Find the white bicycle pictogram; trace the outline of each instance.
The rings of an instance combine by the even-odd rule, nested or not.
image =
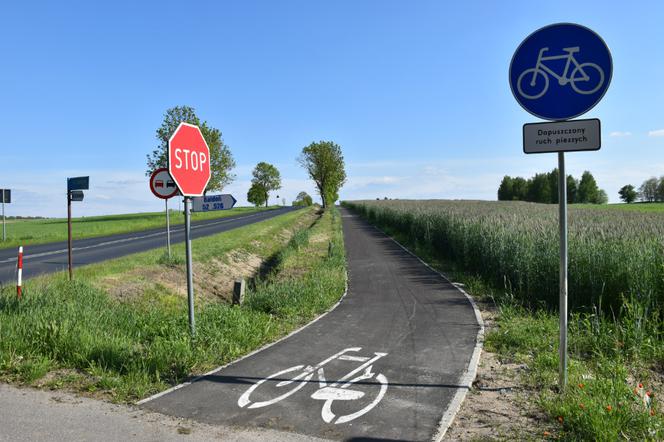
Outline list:
[[[598,91],[604,82],[604,72],[597,64],[588,62],[583,63],[579,63],[573,55],[580,51],[580,47],[574,47],[562,48],[566,55],[544,56],[544,53],[550,49],[546,46],[540,50],[535,67],[524,70],[517,79],[517,87],[519,94],[528,99],[537,99],[543,96],[547,91],[549,87],[549,75],[557,79],[559,84],[562,86],[569,84],[576,93],[584,95],[592,94]],[[559,75],[542,62],[567,59],[562,75]],[[525,93],[522,86],[522,80],[529,80],[529,84],[530,88],[535,88],[535,92],[531,94]],[[543,79],[541,92],[537,86],[539,77]],[[589,76],[587,72],[593,74],[592,70],[596,71],[596,75]],[[599,77],[596,85],[591,80]],[[569,77],[568,74],[572,65],[574,66]]]
[[[383,399],[388,387],[388,381],[382,373],[373,373],[373,364],[388,353],[374,352],[373,357],[360,356],[352,353],[358,353],[362,347],[354,347],[344,349],[314,366],[297,365],[275,373],[259,381],[242,394],[238,401],[238,406],[242,408],[254,409],[268,406],[276,403],[294,394],[307,385],[316,374],[318,378],[318,389],[310,396],[312,399],[324,401],[321,412],[321,416],[326,423],[342,424],[353,420],[363,415],[375,407]],[[357,400],[365,396],[365,392],[349,388],[356,383],[374,378],[377,383],[372,385],[379,385],[379,390],[375,398],[367,405],[353,413],[337,417],[332,410],[333,401],[352,401]],[[328,384],[325,377],[323,366],[334,360],[363,363],[332,384]],[[273,399],[253,402],[249,397],[264,383],[273,379],[279,380],[283,376],[287,377],[273,386],[277,388],[289,387],[286,391]]]

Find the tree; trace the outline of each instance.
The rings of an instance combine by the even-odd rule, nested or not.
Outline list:
[[[313,200],[311,196],[306,192],[302,191],[297,196],[294,202],[293,201],[293,206],[310,206],[313,204]]]
[[[628,185],[623,186],[619,191],[620,199],[626,203],[631,203],[635,201],[638,195],[638,194],[633,185],[628,184]]]
[[[256,187],[257,191],[263,192],[265,205],[267,208],[270,191],[280,189],[281,187],[281,179],[280,174],[276,167],[266,162],[261,162],[257,164],[252,173],[253,176],[252,181],[252,187]]]
[[[551,199],[550,188],[548,174],[543,173],[541,174],[537,174],[529,181],[528,186],[528,190],[527,201],[542,203],[550,203]]]
[[[205,140],[210,150],[210,161],[211,177],[204,192],[220,190],[232,182],[235,177],[230,171],[236,166],[229,148],[223,141],[221,131],[208,125],[207,121],[201,122],[194,109],[189,106],[176,106],[166,111],[161,125],[156,132],[156,137],[159,141],[159,145],[152,153],[147,155],[147,165],[146,176],[150,176],[156,168],[167,167],[168,141],[181,122],[197,125],[200,129]]]
[[[498,201],[509,201],[513,199],[513,179],[509,176],[505,175],[501,183],[498,190]]]
[[[596,200],[593,202],[596,204],[607,204],[608,202],[608,197],[607,193],[602,188],[598,190]]]
[[[559,172],[557,167],[547,174],[549,185],[549,198],[550,198],[549,202],[552,203],[557,204],[559,201],[558,187],[559,183],[558,184],[559,176]]]
[[[338,192],[345,182],[346,177],[344,161],[340,146],[333,142],[329,141],[318,141],[304,147],[298,161],[308,173],[310,177],[315,183],[323,204],[323,208],[326,208],[338,199]]]
[[[662,202],[660,201],[664,201],[664,176],[663,176],[659,179],[656,191],[656,200]]]
[[[515,177],[512,181],[512,200],[520,200],[525,201],[527,196],[528,190],[528,184],[527,180],[521,177]]]
[[[578,185],[577,181],[572,175],[568,175],[567,178],[567,197],[568,203],[572,204],[577,202],[577,191]]]
[[[658,179],[653,177],[643,182],[639,189],[639,195],[642,201],[651,202],[655,202],[657,195]]]
[[[247,200],[251,203],[258,207],[266,203],[266,195],[264,191],[258,186],[253,183],[248,192],[247,196]]]
[[[577,197],[577,202],[582,203],[596,203],[598,199],[598,194],[599,190],[596,182],[592,174],[588,171],[584,171],[578,187]]]

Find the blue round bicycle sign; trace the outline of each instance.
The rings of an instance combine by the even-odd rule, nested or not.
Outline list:
[[[576,24],[561,23],[547,26],[536,31],[527,37],[516,50],[510,65],[509,77],[512,93],[521,106],[533,115],[546,120],[565,120],[579,116],[594,107],[601,99],[608,88],[612,75],[612,60],[610,52],[602,38],[590,29]]]

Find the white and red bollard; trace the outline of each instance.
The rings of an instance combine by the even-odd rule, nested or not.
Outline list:
[[[17,263],[17,295],[18,299],[21,299],[22,293],[22,280],[23,258],[23,248],[21,245],[19,248]]]

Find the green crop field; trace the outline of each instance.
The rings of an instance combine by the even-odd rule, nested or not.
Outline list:
[[[645,203],[639,202],[641,203],[621,204],[611,204],[603,205],[599,206],[595,204],[575,204],[570,207],[577,208],[588,208],[596,210],[603,209],[609,210],[647,212],[664,212],[664,203]]]
[[[384,200],[347,202],[343,204],[399,240],[424,259],[466,286],[470,293],[495,305],[499,314],[496,329],[487,334],[484,348],[498,353],[503,360],[520,362],[527,368],[521,380],[535,402],[548,416],[552,437],[565,440],[664,440],[664,417],[658,397],[664,393],[664,206],[656,203],[600,206],[572,206],[569,211],[569,302],[572,312],[569,319],[569,385],[562,395],[558,391],[558,313],[559,250],[557,206],[522,202]],[[537,441],[543,436],[528,435]]]
[[[165,212],[151,212],[149,213],[140,213],[76,218],[72,219],[72,229],[74,237],[79,239],[100,236],[144,230],[166,226]],[[4,248],[40,244],[67,240],[67,218],[53,218],[53,219],[15,220],[8,220],[6,226],[7,240],[3,242],[0,237],[0,248]],[[220,211],[197,213],[192,213],[192,221],[218,218],[264,210],[265,208],[240,207],[232,209]],[[171,223],[175,225],[184,223],[183,212],[171,211],[170,216]]]

